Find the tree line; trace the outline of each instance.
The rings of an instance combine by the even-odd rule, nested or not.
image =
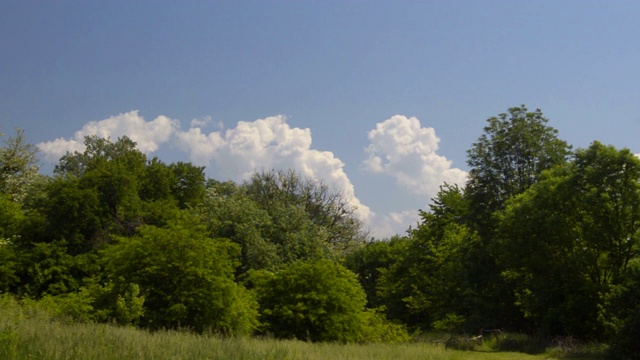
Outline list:
[[[483,133],[468,151],[469,178],[465,185],[443,184],[415,227],[389,239],[371,239],[341,191],[292,171],[261,171],[242,183],[205,178],[204,168],[181,162],[169,164],[143,154],[128,137],[112,140],[87,136],[84,151],[68,153],[60,159],[52,175],[38,174],[35,147],[25,142],[23,131],[7,139],[0,149],[0,291],[44,304],[79,321],[113,322],[152,329],[177,328],[232,334],[260,334],[317,341],[404,341],[417,331],[477,332],[481,329],[500,328],[544,337],[569,336],[612,343],[612,352],[621,357],[639,352],[634,333],[640,325],[640,162],[632,152],[594,142],[587,148],[575,150],[561,139],[540,110],[531,111],[520,105],[487,120]]]

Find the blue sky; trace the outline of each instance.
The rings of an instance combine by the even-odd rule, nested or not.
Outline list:
[[[0,127],[9,135],[17,127],[24,129],[29,141],[40,146],[43,170],[48,170],[63,151],[80,149],[82,135],[93,134],[115,137],[125,134],[136,139],[146,153],[168,161],[190,161],[207,166],[208,177],[240,181],[255,167],[279,168],[290,167],[346,190],[377,237],[400,233],[416,220],[416,209],[424,209],[441,181],[464,182],[466,151],[481,134],[486,119],[521,104],[541,109],[562,138],[575,147],[585,147],[595,140],[640,153],[640,1],[226,1],[0,1]]]

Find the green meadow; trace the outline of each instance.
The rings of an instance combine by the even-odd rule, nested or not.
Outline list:
[[[224,360],[267,359],[306,359],[310,360],[331,359],[381,359],[406,360],[417,359],[452,360],[475,359],[543,359],[568,357],[574,359],[598,359],[597,353],[568,354],[552,348],[535,355],[518,352],[493,350],[491,343],[480,345],[469,351],[446,349],[444,345],[428,340],[403,344],[357,344],[315,343],[293,340],[282,340],[242,337],[227,337],[195,334],[187,331],[147,331],[134,328],[102,324],[79,323],[57,318],[51,318],[36,306],[21,305],[11,301],[4,301],[0,310],[0,359],[15,360],[40,359],[45,360],[140,359],[172,359],[217,359]]]

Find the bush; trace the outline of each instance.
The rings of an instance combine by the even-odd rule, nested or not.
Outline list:
[[[140,324],[154,329],[165,328],[189,328],[199,332],[208,331],[230,334],[246,334],[254,330],[257,325],[257,304],[248,291],[234,281],[235,259],[238,250],[236,245],[226,240],[208,238],[197,225],[170,225],[166,228],[142,226],[133,238],[118,238],[118,242],[103,251],[104,259],[114,293],[120,297],[115,306],[117,316],[124,321],[134,321],[141,313]],[[141,309],[141,297],[144,297],[144,305]]]
[[[377,309],[367,309],[363,314],[363,326],[359,341],[363,342],[398,343],[407,342],[412,339],[404,325],[389,321],[384,314],[384,308],[379,308]]]
[[[366,301],[364,292],[358,283],[354,274],[342,266],[329,260],[322,260],[312,263],[293,263],[271,277],[265,276],[257,283],[262,318],[265,326],[264,330],[280,338],[294,338],[315,341],[337,341],[346,342],[362,340],[365,332],[363,326],[365,318],[364,308]],[[370,323],[374,323],[376,318],[370,317]]]

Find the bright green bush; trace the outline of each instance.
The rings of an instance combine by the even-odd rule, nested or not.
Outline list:
[[[389,325],[381,314],[365,311],[365,295],[354,274],[342,266],[329,260],[321,260],[313,263],[298,262],[288,266],[276,274],[257,276],[257,292],[260,298],[261,312],[265,332],[270,333],[279,338],[294,338],[315,341],[338,341],[342,342],[363,341],[394,341],[407,339],[406,333],[402,327]]]
[[[120,295],[120,299],[116,306],[116,312],[123,318],[135,316],[136,298],[144,296],[143,314],[140,320],[140,325],[156,329],[163,328],[189,328],[199,332],[208,331],[235,334],[251,332],[257,326],[257,305],[248,291],[234,281],[234,271],[236,266],[237,246],[224,239],[211,239],[197,225],[187,223],[183,225],[170,225],[165,228],[142,226],[132,238],[118,238],[117,243],[105,249],[103,255],[107,272],[115,294]],[[131,293],[132,283],[140,287],[140,295]]]

